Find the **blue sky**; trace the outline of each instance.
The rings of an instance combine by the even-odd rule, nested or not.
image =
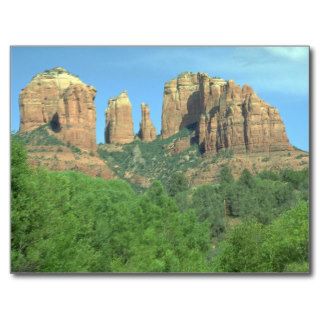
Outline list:
[[[286,126],[289,139],[293,145],[307,151],[309,147],[309,48],[305,47],[169,47],[150,47],[146,46],[136,47],[96,47],[92,46],[86,47],[53,47],[36,46],[32,47],[11,47],[11,129],[16,132],[19,128],[19,105],[18,100],[20,90],[25,87],[35,74],[54,67],[60,66],[77,75],[86,83],[94,86],[97,90],[95,103],[97,111],[97,142],[104,142],[104,129],[105,123],[104,112],[109,98],[117,95],[123,90],[127,90],[133,107],[134,132],[138,132],[141,115],[140,108],[141,101],[149,104],[151,109],[151,117],[159,134],[161,127],[161,114],[164,83],[184,71],[205,72],[212,76],[219,76],[225,79],[232,79],[242,86],[245,82],[254,88],[259,96],[272,105],[277,107]]]

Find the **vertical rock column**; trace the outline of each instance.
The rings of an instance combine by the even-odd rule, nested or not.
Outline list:
[[[106,122],[105,137],[106,143],[119,144],[124,144],[131,143],[134,139],[133,125],[132,112],[132,107],[127,92],[123,92],[117,97],[109,99],[107,108],[105,112],[106,118]]]
[[[156,130],[150,118],[150,110],[148,105],[142,102],[141,107],[141,118],[139,135],[141,140],[145,142],[150,142],[156,139]]]

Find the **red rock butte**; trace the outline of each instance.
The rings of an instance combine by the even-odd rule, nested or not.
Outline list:
[[[36,75],[21,92],[19,101],[20,109],[20,131],[25,132],[33,130],[43,125],[48,124],[57,137],[66,142],[78,147],[89,150],[96,150],[96,111],[94,101],[96,90],[92,87],[82,82],[78,77],[71,74],[61,67],[57,67]]]
[[[168,138],[183,128],[192,125],[196,124],[199,144],[203,151],[215,153],[222,149],[230,149],[237,153],[252,152],[263,152],[292,150],[286,134],[285,127],[277,109],[271,106],[258,97],[251,87],[245,84],[242,88],[232,80],[227,81],[223,79],[211,77],[204,73],[191,73],[187,72],[181,74],[176,78],[166,83],[164,89],[162,116],[162,129],[161,133],[163,138]]]
[[[127,92],[122,92],[119,96],[109,99],[107,108],[105,112],[106,117],[106,121],[105,138],[106,143],[117,144],[125,144],[130,143],[134,140],[134,136],[132,114],[132,107]]]

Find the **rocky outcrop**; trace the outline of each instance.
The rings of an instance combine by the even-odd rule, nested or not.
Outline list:
[[[25,132],[30,131],[47,124],[59,139],[76,146],[85,149],[92,150],[96,148],[96,112],[94,102],[96,91],[93,87],[85,84],[77,77],[71,74],[62,68],[58,67],[36,75],[26,87],[21,91],[19,100],[20,110],[20,131]]]
[[[176,133],[184,127],[194,123],[198,120],[201,113],[199,109],[200,98],[199,93],[199,84],[197,74],[189,73],[184,73],[179,75],[177,79],[173,79],[165,84],[163,100],[162,115],[162,129],[161,133],[163,138],[167,138]]]
[[[132,142],[134,139],[133,125],[132,114],[132,109],[130,101],[127,92],[123,92],[117,97],[109,99],[107,108],[105,112],[106,116],[106,122],[105,137],[106,143],[119,144],[126,144]]]
[[[156,130],[150,118],[150,110],[148,105],[142,102],[141,107],[141,118],[139,136],[142,141],[146,142],[150,142],[156,139]]]
[[[288,150],[292,149],[287,137],[284,125],[277,109],[271,106],[258,97],[251,87],[245,84],[242,88],[232,80],[227,81],[220,78],[212,78],[203,73],[194,74],[190,73],[185,73],[165,84],[162,120],[162,135],[164,139],[177,132],[182,128],[197,123],[199,144],[203,151],[215,153],[222,149],[230,149],[237,153],[252,152],[264,152]]]
[[[164,148],[170,155],[175,155],[180,153],[184,151],[189,148],[191,144],[190,137],[183,137],[174,141]]]

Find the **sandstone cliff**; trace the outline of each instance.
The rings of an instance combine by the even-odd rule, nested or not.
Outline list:
[[[127,92],[123,92],[117,97],[108,100],[108,106],[105,112],[106,116],[106,122],[105,137],[106,143],[126,144],[132,142],[134,139],[133,126],[132,113],[132,109],[130,101]]]
[[[77,77],[71,74],[62,68],[58,67],[36,75],[26,87],[21,91],[19,100],[20,110],[20,131],[24,132],[33,130],[43,125],[48,124],[57,137],[67,142],[84,149],[92,150],[96,148],[96,112],[94,102],[96,91],[93,87],[85,84]]]
[[[235,153],[252,152],[263,152],[287,150],[292,149],[287,137],[284,125],[277,109],[271,106],[258,97],[248,85],[241,87],[231,80],[227,81],[220,78],[212,78],[203,73],[185,73],[178,76],[178,78],[165,83],[162,119],[162,138],[167,138],[187,126],[196,124],[198,129],[198,141],[203,151],[215,153],[224,148],[232,149]]]
[[[139,135],[141,140],[147,142],[148,142],[152,141],[156,139],[156,130],[150,118],[150,110],[148,105],[142,102],[141,107],[141,118]]]
[[[163,100],[162,117],[162,137],[167,138],[176,133],[184,127],[197,121],[201,113],[199,109],[199,84],[197,74],[185,73],[178,76],[178,78],[170,81],[165,84]]]

